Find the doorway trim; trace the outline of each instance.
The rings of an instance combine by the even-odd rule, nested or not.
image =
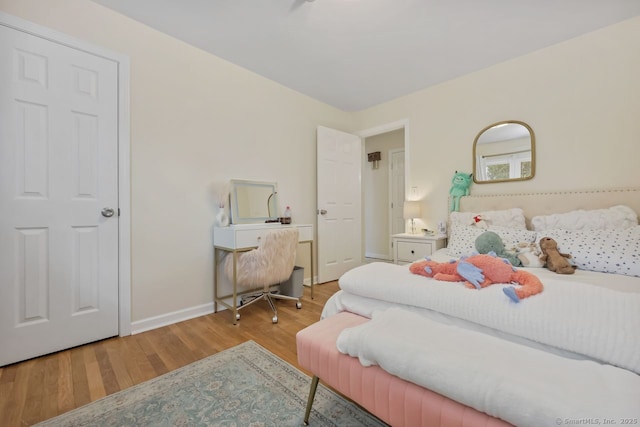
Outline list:
[[[401,129],[405,130],[404,131],[405,170],[405,195],[408,181],[406,176],[409,176],[409,139],[410,135],[409,128],[409,119],[407,118],[366,129],[353,133],[361,138],[361,147],[362,153],[361,158],[365,158],[366,146],[365,148],[366,138],[382,134]],[[365,228],[366,224],[362,220],[362,225],[361,241],[363,261],[364,263],[365,251]],[[360,205],[364,206],[363,200]],[[364,192],[362,192],[362,197],[364,197]],[[363,212],[362,218],[364,218],[364,214]]]
[[[5,13],[0,11],[0,25],[26,33],[115,62],[118,68],[118,203],[119,213],[118,236],[118,330],[120,336],[131,335],[131,251],[130,176],[130,61],[127,55],[114,52],[57,31]]]
[[[393,180],[391,168],[392,164],[389,162],[389,201],[388,203],[389,215],[388,234],[391,241],[391,236],[396,233],[393,232],[393,227],[394,219],[392,213],[392,205],[394,198],[393,196],[395,192],[393,186],[391,185]],[[404,181],[404,185],[403,194],[405,200],[406,198],[406,155],[405,158],[405,164],[403,167]],[[406,149],[391,149],[388,154],[390,160],[393,154],[401,152],[404,154]],[[393,250],[390,240],[389,244],[389,251],[390,259],[393,259]],[[404,228],[399,233],[405,232]]]
[[[409,136],[410,132],[409,119],[403,119],[385,124],[356,132],[354,133],[362,138],[362,148],[364,153],[364,148],[365,138],[389,132],[400,129],[404,129],[405,165],[405,179],[409,174],[409,165],[408,161],[409,157]],[[405,188],[406,186],[406,180],[405,182]]]

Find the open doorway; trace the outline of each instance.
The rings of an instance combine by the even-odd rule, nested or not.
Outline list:
[[[393,130],[372,134],[364,137],[365,163],[362,170],[363,218],[363,243],[366,261],[389,261],[393,259],[390,235],[405,232],[405,223],[402,213],[405,191],[405,125]],[[370,153],[380,153],[379,160],[375,161],[368,161]]]

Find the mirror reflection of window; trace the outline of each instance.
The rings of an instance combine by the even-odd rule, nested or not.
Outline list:
[[[531,173],[531,151],[529,150],[524,152],[504,155],[490,156],[485,156],[480,158],[480,166],[479,170],[481,179],[490,181],[514,179],[526,179]]]
[[[474,182],[479,183],[499,182],[531,179],[535,172],[535,139],[532,129],[523,122],[513,121],[507,121],[494,124],[482,130],[477,136],[473,146],[474,162]]]

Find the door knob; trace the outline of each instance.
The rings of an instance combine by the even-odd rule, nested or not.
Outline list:
[[[101,212],[102,216],[106,217],[108,218],[113,216],[115,212],[113,208],[104,207]]]
[[[323,209],[319,210],[319,212],[321,215],[325,215],[327,214],[327,210]]]

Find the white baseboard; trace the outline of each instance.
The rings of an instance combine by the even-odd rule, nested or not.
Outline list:
[[[213,313],[213,302],[209,303],[168,313],[133,322],[131,325],[131,335],[136,334],[190,319]]]
[[[365,253],[365,258],[371,258],[383,260],[390,260],[393,259],[389,257],[389,254],[375,253]]]
[[[310,278],[306,278],[304,279],[303,280],[303,285],[309,287],[311,286],[311,282]],[[317,280],[317,276],[314,277],[314,282],[317,286],[318,283]]]
[[[201,316],[213,313],[213,302],[168,313],[136,321],[131,323],[131,333],[132,335],[144,332]],[[303,281],[304,286],[310,286],[311,281],[308,278]],[[227,309],[219,303],[218,310],[219,312]]]

